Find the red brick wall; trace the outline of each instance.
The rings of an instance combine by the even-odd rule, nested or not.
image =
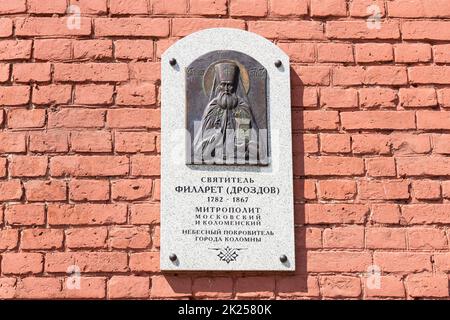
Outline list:
[[[450,0],[33,0],[1,0],[0,13],[0,298],[170,298],[174,297],[269,298],[448,298],[450,196]],[[207,273],[165,276],[159,272],[159,252],[160,55],[172,42],[199,29],[221,26],[246,29],[273,40],[291,56],[292,66],[297,268],[295,275],[273,274]],[[67,268],[74,265],[81,270],[81,290],[68,283]],[[80,26],[65,13],[69,2],[81,8]],[[382,270],[379,290],[365,272],[373,266]],[[378,8],[382,17],[379,21],[366,20]]]

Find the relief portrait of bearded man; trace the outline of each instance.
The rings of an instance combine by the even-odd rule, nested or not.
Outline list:
[[[256,163],[258,160],[258,153],[264,154],[263,145],[258,144],[258,136],[259,131],[241,79],[239,66],[233,62],[221,62],[214,66],[215,75],[210,100],[204,111],[201,122],[200,129],[197,134],[194,141],[194,157],[197,163],[202,162],[209,164],[241,164]]]

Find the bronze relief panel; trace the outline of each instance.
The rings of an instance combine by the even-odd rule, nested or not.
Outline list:
[[[267,99],[268,81],[267,71],[258,61],[247,55],[239,52],[227,50],[220,50],[211,52],[202,56],[189,65],[186,69],[186,128],[188,133],[186,142],[187,164],[232,165],[269,165],[269,155],[268,103]]]

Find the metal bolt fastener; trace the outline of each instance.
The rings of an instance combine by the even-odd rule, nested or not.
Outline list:
[[[282,61],[280,60],[276,60],[275,62],[275,66],[278,68],[280,68],[282,65]]]
[[[171,58],[169,61],[169,62],[171,66],[175,66],[177,64],[177,60],[175,58]]]
[[[178,259],[176,255],[177,254],[171,254],[169,257],[169,259],[173,262],[174,262]]]
[[[280,260],[283,264],[284,263],[288,261],[288,259],[286,255],[282,255],[280,256]]]

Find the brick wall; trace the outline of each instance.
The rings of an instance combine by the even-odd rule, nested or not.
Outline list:
[[[450,0],[1,0],[0,9],[0,298],[250,298],[448,298],[450,201]],[[271,39],[289,54],[292,60],[293,134],[296,218],[297,271],[294,275],[274,274],[206,273],[164,276],[159,271],[160,55],[172,42],[199,29],[221,26],[245,29]],[[81,289],[77,290],[66,272],[74,265],[81,271]],[[81,18],[65,13],[70,3],[81,9]],[[380,284],[366,273],[371,268],[382,271]]]

